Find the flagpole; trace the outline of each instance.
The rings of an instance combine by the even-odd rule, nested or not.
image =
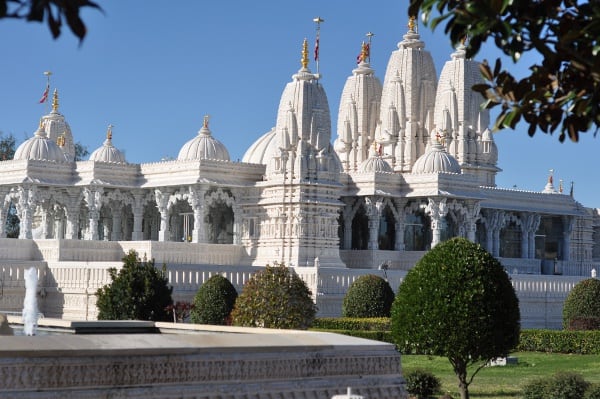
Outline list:
[[[319,57],[320,25],[325,20],[318,16],[318,17],[313,18],[313,22],[317,23],[316,24],[316,33],[315,52],[314,57],[316,64],[316,72],[317,80],[320,76],[319,69]]]
[[[372,42],[372,38],[375,34],[369,31],[366,35],[368,38],[369,49],[368,56],[368,62],[370,65],[371,61],[371,53],[372,47],[371,49]]]
[[[50,71],[46,71],[42,73],[47,77],[47,84],[46,89],[44,93],[45,99],[44,97],[44,101],[46,104],[46,113],[49,113],[49,103],[47,100],[47,99],[49,95],[50,87],[50,77],[52,74],[52,72]]]

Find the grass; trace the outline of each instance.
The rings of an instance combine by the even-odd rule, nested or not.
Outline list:
[[[600,383],[600,355],[553,354],[533,352],[520,352],[510,355],[518,358],[518,364],[501,367],[490,367],[482,369],[475,377],[469,388],[471,398],[501,399],[520,398],[523,385],[530,380],[542,377],[549,377],[558,371],[567,371],[580,373],[588,382]],[[449,362],[446,358],[417,355],[402,355],[402,367],[404,372],[419,368],[430,371],[442,382],[442,393],[448,393],[454,398],[460,398],[456,379]]]

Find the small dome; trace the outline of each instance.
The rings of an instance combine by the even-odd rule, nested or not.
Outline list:
[[[89,160],[97,162],[116,163],[123,164],[127,163],[124,154],[119,150],[112,144],[112,125],[109,125],[107,133],[107,137],[102,146],[93,151],[90,156]]]
[[[461,168],[457,160],[448,153],[440,143],[431,143],[427,151],[420,157],[416,161],[412,169],[412,174],[435,173],[452,173],[461,174]]]
[[[48,138],[44,130],[41,121],[40,125],[33,137],[27,140],[20,145],[15,152],[14,157],[15,160],[38,160],[60,162],[67,162],[65,155],[61,148],[53,141]]]
[[[372,148],[369,154],[369,158],[365,160],[360,164],[359,169],[359,173],[365,173],[382,172],[393,173],[393,169],[386,160],[385,160]]]
[[[208,127],[208,115],[204,119],[204,123],[197,136],[185,144],[181,149],[178,155],[178,160],[190,160],[207,159],[229,161],[230,159],[228,151],[224,145],[219,141],[211,136],[211,132]]]

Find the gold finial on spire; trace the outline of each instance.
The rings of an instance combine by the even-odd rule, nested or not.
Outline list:
[[[66,140],[65,136],[65,132],[64,132],[59,136],[57,138],[57,145],[62,148],[63,147],[65,146]]]
[[[205,115],[203,118],[203,128],[204,128],[208,129],[209,127],[209,121],[210,117],[209,115]]]
[[[414,16],[410,16],[409,19],[408,25],[409,31],[417,33],[416,32],[416,17]]]
[[[301,62],[302,68],[306,69],[308,66],[309,59],[308,58],[308,43],[306,37],[303,42],[302,57]]]
[[[43,127],[43,118],[40,118],[39,123],[39,129],[41,130]]]
[[[549,172],[548,180],[548,184],[553,184],[553,177],[554,169],[550,169]]]
[[[106,138],[109,140],[112,140],[112,128],[115,127],[111,124],[109,124],[107,130]]]
[[[563,191],[563,179],[560,179],[559,182],[559,193],[561,193],[562,195]]]
[[[54,112],[58,112],[59,103],[58,96],[58,92],[56,88],[53,93],[52,107],[52,111]]]

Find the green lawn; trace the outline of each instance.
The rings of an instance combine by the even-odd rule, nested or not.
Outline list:
[[[501,399],[514,398],[520,398],[522,386],[528,381],[540,377],[548,377],[558,371],[570,371],[580,373],[588,382],[600,383],[600,355],[585,355],[551,354],[532,352],[520,352],[512,355],[518,358],[518,364],[501,367],[489,367],[482,370],[476,375],[469,389],[471,398]],[[402,355],[402,367],[404,371],[420,368],[430,371],[442,381],[442,393],[448,393],[454,398],[460,398],[458,391],[456,378],[447,359],[438,357],[431,357],[419,355]]]

